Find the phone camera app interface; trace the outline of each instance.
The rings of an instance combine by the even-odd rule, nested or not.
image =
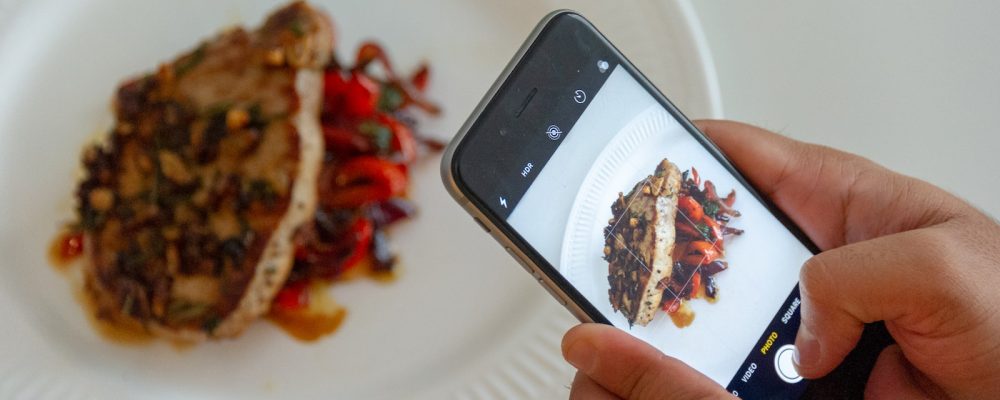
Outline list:
[[[560,142],[543,164],[536,161],[525,172],[534,178],[516,203],[509,204],[507,222],[615,326],[651,344],[667,354],[682,360],[743,398],[796,396],[803,386],[792,362],[799,305],[797,279],[800,266],[813,254],[657,100],[626,69],[602,59],[589,63],[604,83],[585,91],[571,89],[568,98],[584,107],[574,124],[542,127],[548,138]]]

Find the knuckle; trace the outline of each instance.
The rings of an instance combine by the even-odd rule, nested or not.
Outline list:
[[[803,297],[808,297],[811,301],[821,303],[828,295],[830,291],[826,289],[830,284],[835,282],[831,272],[833,267],[831,265],[835,263],[832,259],[835,255],[836,250],[832,250],[818,254],[812,257],[805,262],[800,272],[800,295]]]
[[[956,296],[963,297],[968,291],[966,279],[967,275],[966,270],[974,267],[975,262],[964,253],[975,252],[975,249],[969,249],[969,244],[947,229],[933,228],[920,230],[918,235],[914,235],[913,248],[920,262],[920,272],[932,278],[934,282],[932,294],[937,296],[944,297],[937,300],[946,300]]]

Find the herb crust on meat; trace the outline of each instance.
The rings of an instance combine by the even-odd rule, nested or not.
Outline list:
[[[94,298],[99,318],[184,340],[234,336],[268,309],[272,298],[284,282],[293,262],[292,238],[299,227],[310,220],[316,205],[316,176],[321,162],[323,143],[318,121],[322,86],[321,70],[332,52],[332,31],[328,18],[300,1],[274,12],[257,31],[232,28],[154,72],[121,85],[115,97],[116,123],[106,143],[88,147],[83,156],[85,175],[77,190],[78,216],[84,234],[87,263],[84,271],[87,293]]]
[[[609,297],[614,310],[625,315],[630,325],[637,324],[644,326],[650,322],[661,301],[663,291],[658,282],[669,278],[672,271],[672,256],[675,232],[674,227],[678,193],[680,186],[680,173],[675,165],[664,159],[657,167],[656,172],[637,184],[627,195],[621,193],[611,207],[613,216],[605,230],[605,260],[609,262]]]

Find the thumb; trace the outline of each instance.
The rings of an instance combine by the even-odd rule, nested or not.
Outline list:
[[[665,355],[653,347],[614,327],[598,324],[582,324],[571,329],[565,336],[562,343],[563,354],[567,361],[592,380],[612,394],[625,399],[726,399],[734,398],[715,382],[678,360]]]
[[[940,248],[946,240],[931,227],[886,236],[841,247],[820,253],[807,261],[800,272],[801,322],[796,340],[796,368],[806,378],[816,378],[831,372],[857,344],[863,329],[863,324],[883,320],[888,323],[920,320],[920,314],[940,308],[936,302],[942,301],[941,277],[936,267],[947,261]]]

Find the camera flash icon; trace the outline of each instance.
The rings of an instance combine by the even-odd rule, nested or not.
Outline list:
[[[597,62],[597,66],[600,73],[604,73],[608,70],[609,66],[608,62],[604,60],[600,60]]]

